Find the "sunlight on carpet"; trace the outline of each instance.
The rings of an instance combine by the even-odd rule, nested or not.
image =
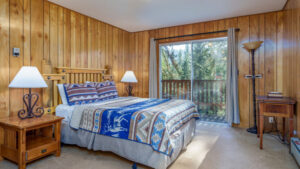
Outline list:
[[[170,169],[180,169],[185,168],[194,169],[198,169],[201,165],[207,154],[210,151],[217,141],[219,137],[219,135],[213,134],[209,132],[205,131],[198,131],[195,136],[191,143],[187,146],[187,150],[181,153],[177,160],[170,166]]]

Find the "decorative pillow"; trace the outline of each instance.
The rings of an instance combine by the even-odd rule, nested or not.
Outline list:
[[[100,101],[110,99],[117,98],[118,96],[118,94],[114,81],[106,81],[104,82],[96,83],[96,88],[98,95]]]
[[[64,84],[65,92],[67,99],[69,105],[75,105],[92,103],[96,102],[100,99],[98,99],[97,90],[96,91],[95,85],[91,84],[83,83],[85,84]]]

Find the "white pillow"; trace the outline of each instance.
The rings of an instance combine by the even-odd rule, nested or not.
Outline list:
[[[57,84],[57,85],[61,99],[63,104],[68,105],[67,98],[65,92],[65,90],[63,84]]]

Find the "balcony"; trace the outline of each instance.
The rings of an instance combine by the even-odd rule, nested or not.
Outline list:
[[[191,85],[191,80],[162,80],[162,98],[184,99],[188,100],[192,100],[197,106],[198,111],[200,114],[200,119],[206,121],[225,122],[225,116],[226,94],[226,80],[193,80],[193,85]]]

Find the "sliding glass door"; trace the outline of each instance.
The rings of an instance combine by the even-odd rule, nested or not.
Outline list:
[[[226,76],[227,54],[227,38],[219,38],[217,39],[210,39],[177,43],[172,43],[160,45],[160,96],[163,98],[171,98],[192,100],[197,106],[202,120],[218,122],[225,122],[226,86]]]
[[[191,99],[191,82],[192,68],[191,43],[177,43],[175,44],[162,45],[160,46],[161,80],[161,90],[160,90],[162,98],[170,98],[187,99]]]

